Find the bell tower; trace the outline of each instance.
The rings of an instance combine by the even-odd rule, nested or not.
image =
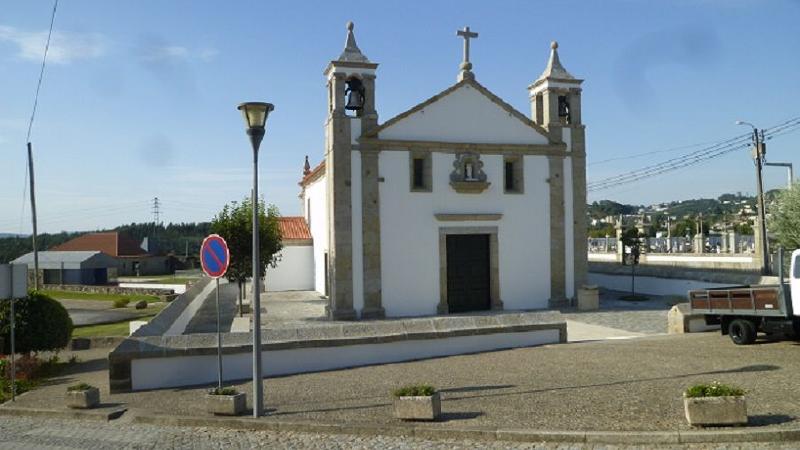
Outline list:
[[[546,129],[552,142],[566,144],[566,154],[549,156],[551,266],[551,306],[556,307],[562,305],[568,297],[574,297],[586,281],[587,260],[586,187],[586,167],[585,128],[582,122],[581,106],[582,80],[574,77],[561,64],[558,52],[558,43],[553,40],[549,59],[544,72],[528,88],[531,105],[531,117],[534,122]]]
[[[377,126],[378,116],[375,107],[375,74],[378,64],[370,62],[357,45],[353,30],[355,25],[348,21],[345,48],[337,59],[330,62],[324,72],[327,82],[328,112],[325,127],[325,151],[329,229],[328,268],[329,318],[336,320],[352,320],[358,317],[353,307],[352,192],[352,176],[351,172],[352,150],[358,139],[362,134]]]

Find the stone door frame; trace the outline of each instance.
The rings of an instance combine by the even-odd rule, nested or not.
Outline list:
[[[489,236],[489,267],[490,289],[490,310],[503,310],[503,303],[500,297],[499,254],[498,226],[470,226],[460,227],[454,226],[452,227],[439,227],[439,258],[440,298],[437,308],[437,313],[441,315],[445,315],[449,313],[449,307],[447,299],[447,235],[485,234]]]

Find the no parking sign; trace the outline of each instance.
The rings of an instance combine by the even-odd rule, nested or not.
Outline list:
[[[227,244],[223,238],[215,233],[206,237],[202,243],[200,253],[201,266],[205,274],[213,278],[219,278],[223,276],[227,270],[230,260],[229,250]]]

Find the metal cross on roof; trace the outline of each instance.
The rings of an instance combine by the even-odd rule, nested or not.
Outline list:
[[[469,53],[470,45],[469,40],[472,38],[478,38],[478,32],[472,32],[468,26],[465,26],[463,30],[457,30],[457,36],[464,38],[463,57],[463,61],[461,64],[461,69],[464,71],[471,71],[472,65],[469,60]]]

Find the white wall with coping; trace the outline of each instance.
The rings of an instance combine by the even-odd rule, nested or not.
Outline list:
[[[380,364],[487,351],[540,345],[559,342],[559,329],[549,329],[524,332],[452,337],[439,339],[397,341],[388,343],[330,347],[318,347],[265,351],[262,355],[264,377],[330,370],[376,364]],[[206,384],[217,382],[216,354],[195,356],[134,359],[131,363],[132,390],[140,390]],[[223,373],[226,381],[242,380],[252,377],[252,353],[236,353],[223,355]]]
[[[422,110],[402,119],[379,133],[379,139],[390,139],[455,142],[485,143],[534,144],[547,144],[549,139],[510,114],[470,85],[465,85],[448,95],[429,105]]]
[[[352,236],[352,243],[353,307],[359,317],[364,304],[363,291],[363,240],[362,205],[361,152],[355,150],[351,152],[351,202],[352,220],[351,224]],[[360,120],[354,120],[350,123],[358,122],[360,125]]]
[[[280,252],[281,258],[275,267],[268,267],[265,273],[265,282],[267,291],[280,291],[311,290],[315,290],[314,277],[314,250],[312,245],[285,245]]]
[[[192,300],[171,325],[169,329],[163,334],[168,335],[178,335],[183,334],[188,324],[203,304],[208,295],[216,288],[216,282],[212,281]],[[224,279],[220,279],[220,285],[228,284],[228,280]]]
[[[635,276],[635,292],[640,293],[654,295],[673,295],[686,297],[689,290],[731,286],[731,283],[714,283],[695,280],[677,279],[671,279],[643,276]],[[587,277],[589,284],[594,284],[612,290],[628,292],[631,286],[631,277],[624,275],[617,275],[603,274],[590,272]]]
[[[647,254],[646,257],[647,261],[656,262],[694,262],[701,263],[705,262],[738,263],[753,263],[753,256],[713,256],[699,255],[695,256],[689,255],[659,255]]]
[[[183,294],[186,290],[186,284],[168,284],[164,283],[160,284],[142,283],[118,283],[118,286],[123,288],[144,289],[169,289],[173,290],[175,294]]]
[[[379,185],[381,202],[380,210],[382,274],[382,300],[387,316],[410,316],[435,315],[440,295],[439,270],[439,227],[498,226],[500,297],[506,310],[546,308],[550,296],[549,241],[549,208],[548,162],[545,156],[525,156],[524,171],[525,194],[503,194],[503,157],[499,155],[483,155],[484,169],[492,185],[480,194],[458,194],[449,184],[449,176],[455,156],[447,153],[432,153],[432,193],[409,192],[409,155],[407,151],[390,150],[379,153],[379,172],[385,181]],[[499,213],[504,215],[497,221],[455,222],[439,222],[433,216],[437,213]]]
[[[309,226],[313,241],[313,252],[314,268],[313,272],[314,282],[314,290],[322,294],[325,294],[325,260],[324,256],[328,249],[328,233],[327,226],[328,220],[327,199],[327,178],[323,176],[306,187],[303,201],[306,220]],[[310,209],[307,208],[309,198],[311,201]]]
[[[588,253],[588,261],[616,261],[617,257],[617,253]]]

